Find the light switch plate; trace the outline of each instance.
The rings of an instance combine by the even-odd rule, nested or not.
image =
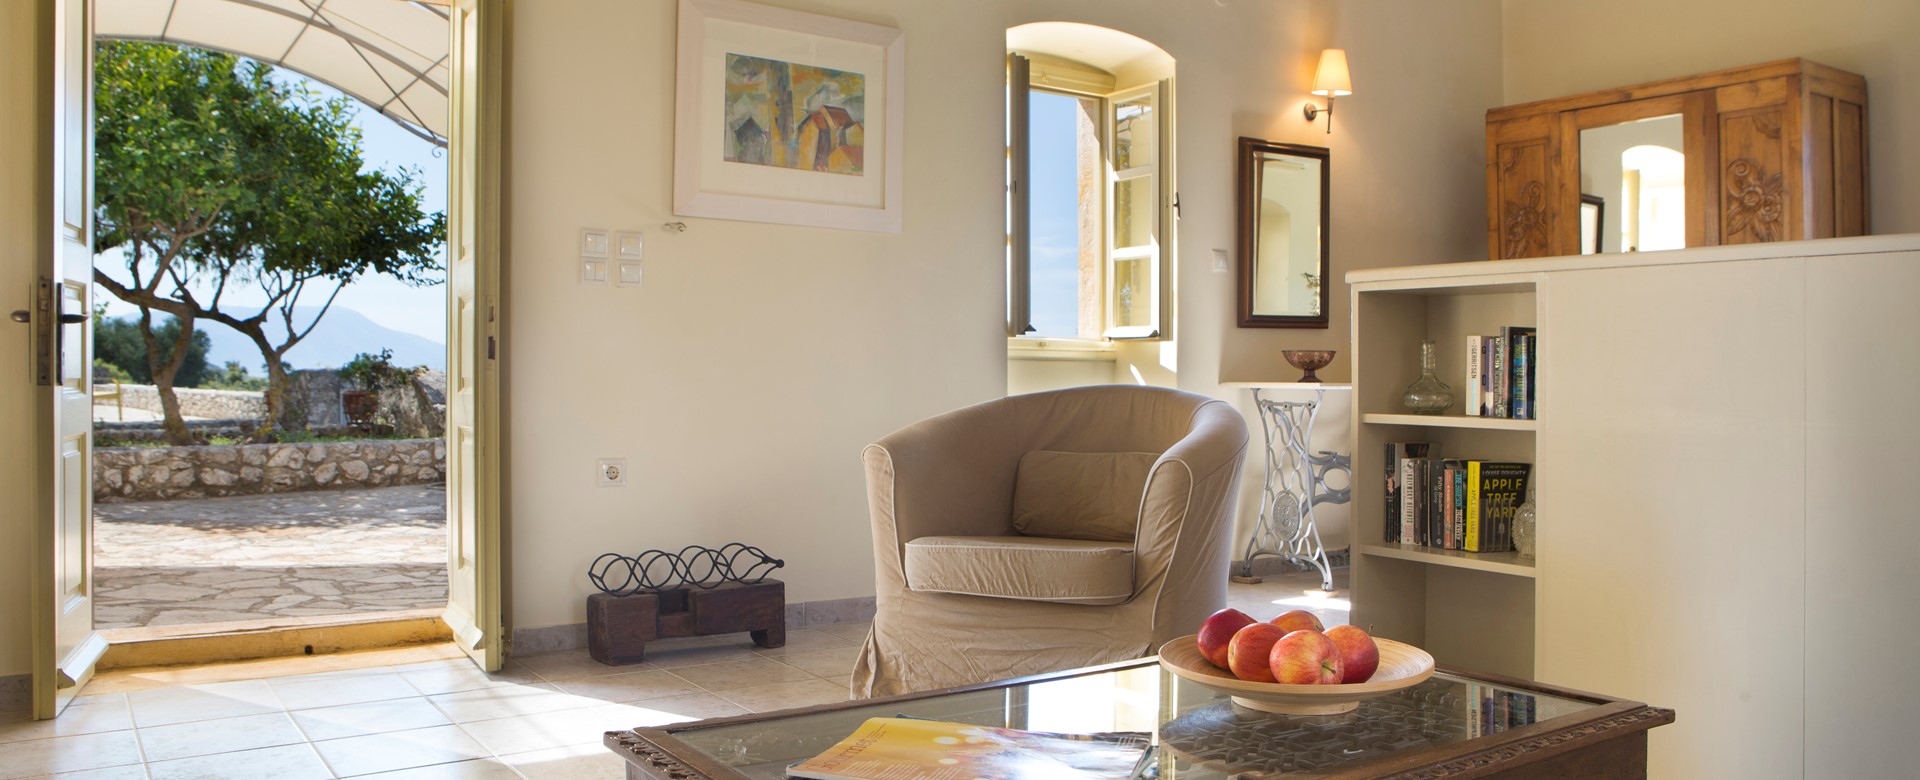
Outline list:
[[[636,287],[641,285],[642,279],[642,264],[638,261],[629,261],[624,259],[616,264],[617,274],[615,278],[615,285],[622,287]]]
[[[617,231],[614,235],[614,243],[617,259],[625,261],[637,261],[642,259],[643,239],[642,233],[638,231]]]
[[[609,247],[609,231],[605,229],[593,228],[581,228],[580,233],[580,257],[585,258],[596,258],[603,259],[608,257]]]
[[[608,262],[604,260],[595,260],[590,259],[580,261],[581,284],[592,286],[605,286],[608,281]]]
[[[1212,251],[1214,262],[1214,271],[1219,272],[1225,272],[1230,270],[1230,262],[1228,250],[1222,249],[1214,249]]]

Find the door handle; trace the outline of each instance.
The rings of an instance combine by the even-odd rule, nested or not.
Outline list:
[[[16,310],[11,313],[10,318],[13,322],[24,324],[30,323],[31,319],[31,314],[26,310]]]
[[[87,315],[68,313],[63,313],[60,317],[60,323],[63,325],[70,325],[81,324],[87,321]]]

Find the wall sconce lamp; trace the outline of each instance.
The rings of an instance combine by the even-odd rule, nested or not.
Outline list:
[[[1323,109],[1312,102],[1305,103],[1303,113],[1309,122],[1314,121],[1321,112],[1328,114],[1327,134],[1331,133],[1331,118],[1334,98],[1353,94],[1345,49],[1329,48],[1322,51],[1310,94],[1327,97],[1327,104]]]

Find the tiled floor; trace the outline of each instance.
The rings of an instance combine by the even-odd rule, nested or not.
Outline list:
[[[847,677],[869,626],[851,623],[791,629],[784,648],[756,648],[742,635],[660,641],[648,647],[648,662],[624,667],[601,666],[579,650],[522,657],[492,676],[478,671],[450,645],[178,668],[114,671],[98,676],[64,715],[50,722],[0,723],[0,780],[33,777],[171,780],[175,778],[557,778],[584,780],[622,778],[622,761],[599,744],[603,731],[841,701],[847,696]],[[1289,575],[1229,588],[1229,604],[1263,619],[1295,607],[1317,611],[1329,625],[1346,622],[1345,593],[1319,594],[1317,576]]]

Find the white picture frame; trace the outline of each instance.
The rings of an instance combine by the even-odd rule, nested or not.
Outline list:
[[[896,233],[902,228],[905,35],[899,29],[735,0],[679,0],[673,207],[676,215]],[[800,72],[828,74],[859,89],[821,116],[821,122],[839,121],[858,133],[858,142],[840,144],[827,165],[825,147],[811,142],[803,154],[796,143],[817,110],[803,104],[840,98],[839,86],[800,96]],[[781,93],[740,75],[729,81],[730,68],[749,60],[779,67],[793,78],[776,82],[791,98],[764,116],[745,114],[761,98],[751,92]],[[746,122],[757,117],[782,128],[791,118],[800,130],[766,130]],[[739,139],[765,133],[778,153]]]

